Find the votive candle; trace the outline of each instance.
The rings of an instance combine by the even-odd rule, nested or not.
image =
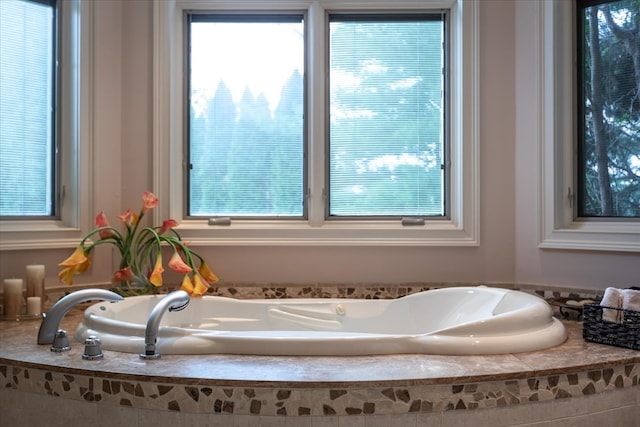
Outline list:
[[[39,297],[41,306],[38,312],[38,314],[42,312],[45,298],[44,297],[44,289],[45,267],[44,265],[26,265],[27,287],[27,292],[26,294],[27,298],[32,297]]]
[[[32,297],[27,297],[27,315],[32,316],[36,316],[40,314],[41,312],[41,298],[39,297],[34,296]]]
[[[18,316],[22,313],[23,291],[23,279],[5,279],[3,283],[4,303],[4,316]]]

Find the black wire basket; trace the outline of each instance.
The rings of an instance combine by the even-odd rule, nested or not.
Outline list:
[[[594,304],[585,304],[583,311],[583,338],[587,341],[627,348],[636,350],[640,350],[640,311],[625,310],[620,308],[604,307],[596,303]],[[620,316],[620,323],[603,320],[603,310],[605,309],[617,311]]]

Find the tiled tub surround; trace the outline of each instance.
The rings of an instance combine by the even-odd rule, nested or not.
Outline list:
[[[640,351],[584,342],[581,337],[581,322],[565,321],[569,334],[568,341],[557,347],[539,352],[486,356],[399,355],[358,357],[285,357],[218,355],[196,356],[162,356],[160,360],[142,361],[136,355],[105,351],[104,360],[82,361],[83,344],[73,342],[71,352],[59,354],[50,352],[48,347],[35,344],[39,321],[3,322],[0,327],[0,423],[3,427],[44,423],[48,425],[114,425],[125,422],[129,425],[294,426],[436,426],[467,425],[472,422],[474,426],[521,425],[593,425],[640,426]],[[66,315],[62,326],[71,332],[78,323],[83,310],[77,308]],[[273,296],[308,295],[303,289],[270,288],[259,296],[273,292]],[[346,288],[340,296],[369,297],[366,290]],[[246,296],[255,291],[243,289],[217,291],[223,295]],[[321,296],[335,296],[309,288]],[[375,287],[375,297],[386,296]]]

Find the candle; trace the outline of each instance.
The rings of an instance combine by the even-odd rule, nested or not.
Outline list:
[[[5,279],[3,283],[4,301],[4,312],[5,316],[19,316],[22,312],[22,307],[23,297],[22,293],[23,289],[23,279]]]
[[[27,287],[27,298],[32,297],[39,297],[41,305],[39,309],[37,315],[43,311],[44,295],[44,289],[45,265],[26,265]]]
[[[27,315],[32,316],[36,316],[40,314],[41,312],[41,298],[39,297],[33,296],[35,297],[27,297]]]

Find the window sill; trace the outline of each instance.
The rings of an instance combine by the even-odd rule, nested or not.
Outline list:
[[[210,226],[205,221],[189,220],[181,223],[177,230],[183,238],[195,245],[211,245],[240,246],[245,245],[268,246],[397,246],[479,246],[479,239],[477,235],[457,226],[450,221],[434,221],[418,226],[406,226],[379,221],[342,221],[338,223],[326,223],[319,227],[314,227],[305,221],[233,221],[232,225]]]
[[[0,225],[0,251],[17,250],[71,248],[77,246],[82,237],[82,231],[78,228],[65,226],[61,221],[49,220],[40,220],[38,221],[3,221]]]
[[[640,223],[620,222],[595,222],[591,223],[573,221],[563,228],[558,228],[548,231],[545,235],[541,236],[539,247],[546,249],[562,249],[604,251],[635,252],[640,252]]]

